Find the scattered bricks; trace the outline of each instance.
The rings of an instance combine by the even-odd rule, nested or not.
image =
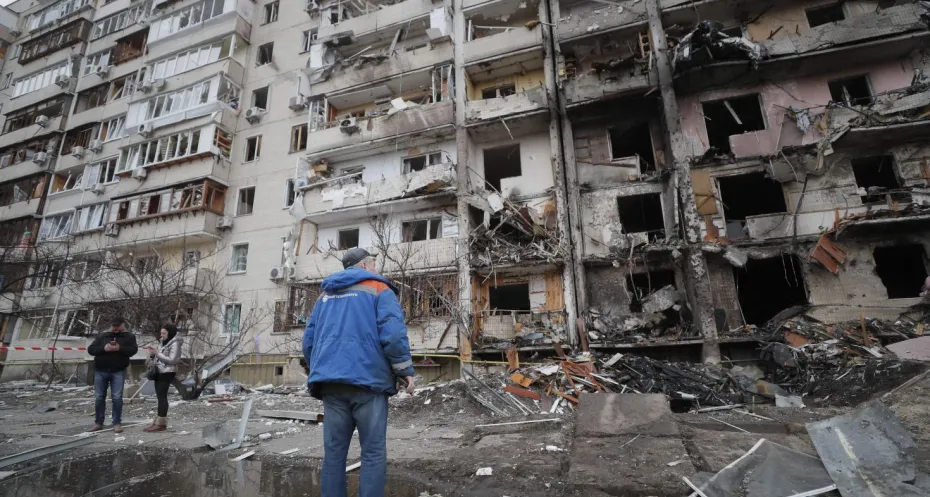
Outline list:
[[[522,397],[534,400],[541,400],[541,397],[538,393],[511,385],[508,385],[503,388],[506,392]]]

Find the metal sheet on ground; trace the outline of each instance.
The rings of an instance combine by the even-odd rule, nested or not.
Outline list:
[[[702,474],[696,475],[694,482],[701,491],[711,497],[762,497],[789,496],[824,488],[833,484],[829,474],[817,458],[761,438],[748,452],[709,478],[704,478]],[[698,497],[696,492],[690,496]]]
[[[6,467],[53,454],[92,443],[94,441],[93,437],[85,437],[69,440],[61,443],[44,446],[8,456],[0,459],[0,468]]]
[[[822,421],[807,424],[807,430],[823,463],[843,497],[926,497],[926,492],[913,485],[917,475],[915,462],[916,444],[905,428],[889,409],[879,402],[874,402],[867,407],[852,413]]]
[[[307,411],[293,411],[271,410],[257,410],[256,413],[259,416],[268,418],[287,419],[302,421],[321,422],[323,421],[323,413]]]

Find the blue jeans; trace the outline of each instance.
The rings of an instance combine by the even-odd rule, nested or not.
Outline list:
[[[361,391],[362,392],[323,394],[324,414],[324,454],[321,479],[322,495],[326,497],[347,497],[346,459],[354,430],[358,429],[361,448],[361,469],[359,497],[383,497],[386,480],[386,437],[388,406],[388,395]]]
[[[94,376],[95,388],[95,424],[99,425],[103,425],[105,419],[106,409],[106,399],[108,386],[111,390],[112,406],[112,416],[113,424],[121,424],[121,418],[123,403],[123,390],[126,374],[126,370],[114,371],[116,372],[102,371],[96,371]]]

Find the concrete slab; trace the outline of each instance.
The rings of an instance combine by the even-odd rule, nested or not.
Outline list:
[[[595,438],[576,438],[570,460],[569,481],[579,496],[578,490],[600,489],[614,495],[634,495],[638,496],[655,495],[686,495],[687,489],[680,476],[691,477],[696,471],[680,438],[640,436],[631,442],[634,436]],[[667,464],[680,461],[672,467]]]
[[[580,405],[575,436],[584,437],[638,435],[667,436],[678,436],[679,432],[665,396],[661,394],[597,394],[583,396]]]
[[[753,447],[760,438],[764,438],[773,442],[812,456],[816,456],[816,451],[807,435],[764,434],[683,429],[684,444],[689,447],[693,462],[702,471],[716,473],[740,457]]]
[[[887,348],[896,354],[901,360],[907,360],[930,361],[930,336],[922,336],[920,337],[895,343],[887,346]]]

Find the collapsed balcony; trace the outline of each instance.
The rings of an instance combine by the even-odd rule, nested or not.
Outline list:
[[[346,216],[359,209],[366,210],[374,204],[425,196],[429,196],[438,202],[437,196],[449,196],[455,189],[455,167],[450,160],[419,168],[392,178],[385,178],[378,181],[367,183],[362,180],[363,171],[332,177],[332,171],[325,162],[308,167],[309,163],[301,161],[298,173],[298,188],[304,191],[303,198],[308,218],[318,222],[333,222],[333,216],[326,216],[327,213],[345,212]]]
[[[518,204],[496,193],[480,191],[468,195],[467,199],[475,227],[470,236],[469,242],[471,262],[472,267],[490,268],[542,261],[553,264],[563,264],[566,254],[558,227],[556,206],[551,194],[526,202]]]
[[[562,52],[565,57],[564,78],[568,79],[563,84],[566,105],[570,108],[585,103],[647,91],[659,82],[651,47],[652,43],[648,32],[642,31],[633,36],[623,37],[613,34],[590,38],[563,45]]]
[[[557,270],[542,273],[518,274],[513,273],[481,275],[474,276],[476,292],[475,302],[475,326],[472,339],[478,352],[483,349],[500,350],[516,347],[524,349],[542,347],[549,350],[553,343],[564,342],[566,330],[566,316],[561,275]]]
[[[425,135],[436,137],[452,134],[453,114],[451,65],[438,68],[410,74],[359,90],[312,100],[309,112],[309,137],[306,151],[312,161],[326,157],[334,160],[343,154],[374,150],[388,145],[393,147],[404,141],[423,139]]]
[[[463,50],[465,63],[470,64],[491,59],[513,52],[532,51],[541,55],[542,51],[542,36],[543,30],[539,25],[539,1],[504,0],[479,6],[465,11],[467,25]]]
[[[465,67],[467,98],[465,111],[466,123],[470,124],[488,120],[496,120],[506,117],[511,118],[539,111],[548,111],[549,100],[545,85],[545,77],[542,58],[535,51],[506,57]]]

